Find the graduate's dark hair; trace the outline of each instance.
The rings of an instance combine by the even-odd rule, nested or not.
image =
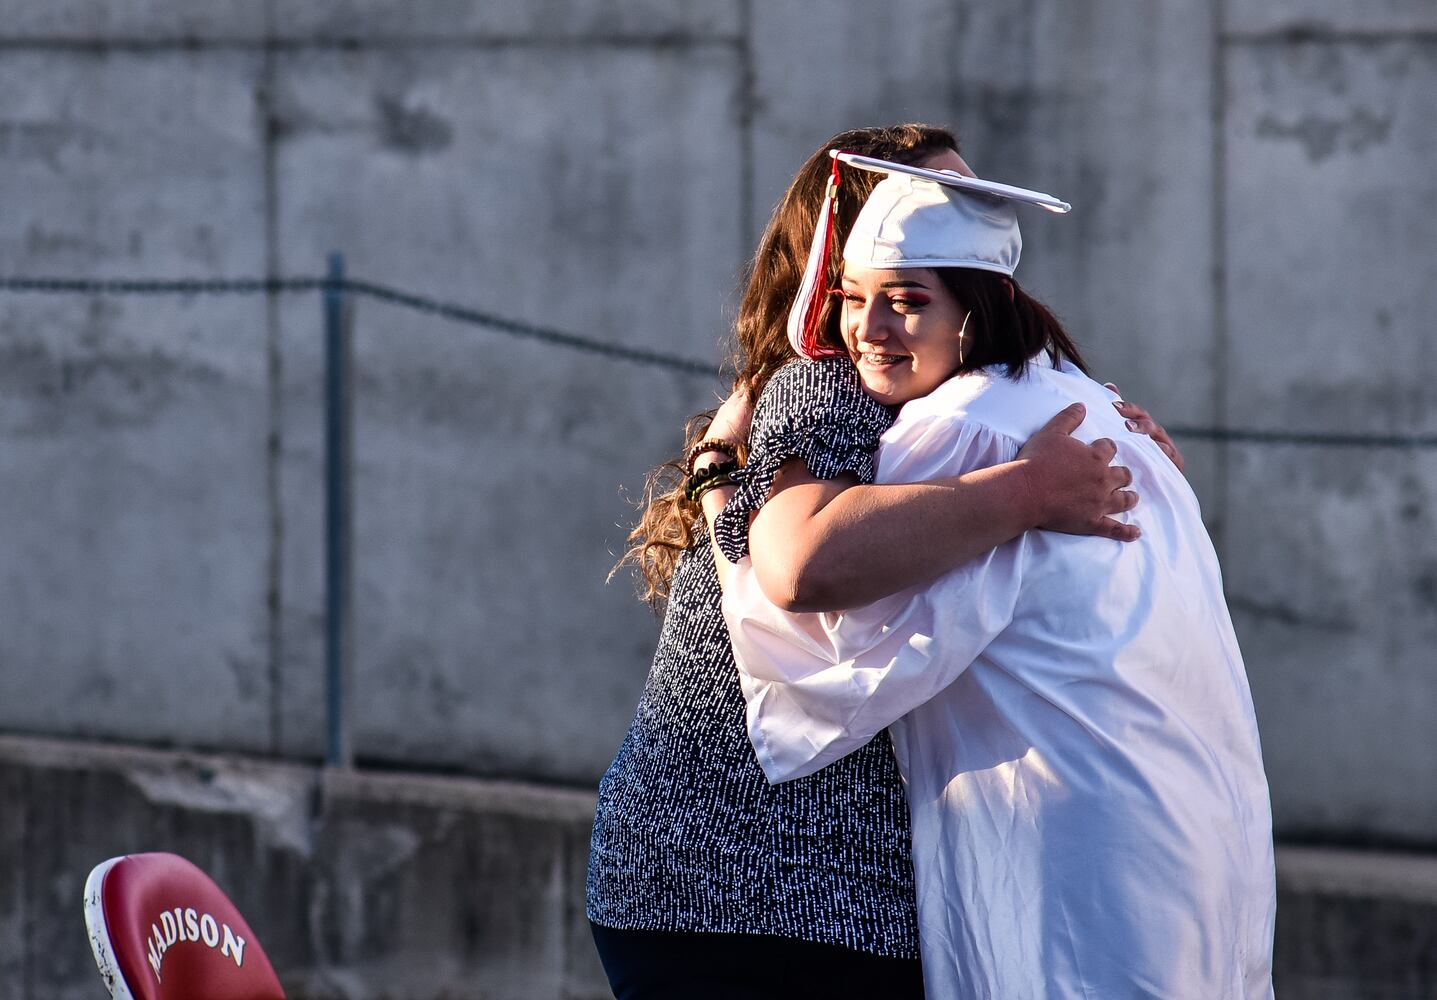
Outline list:
[[[963,362],[957,371],[964,372],[996,364],[1005,365],[1008,376],[1017,376],[1028,359],[1044,349],[1067,359],[1087,375],[1088,368],[1079,351],[1057,317],[1047,307],[1024,291],[1015,281],[999,273],[969,268],[938,268],[933,270],[944,286],[963,308],[972,314],[967,326]]]
[[[786,337],[787,314],[798,292],[831,167],[828,150],[835,149],[912,164],[947,150],[958,151],[958,140],[950,130],[922,123],[846,130],[827,139],[806,160],[776,206],[751,261],[733,329],[734,345],[724,369],[733,373],[733,387],[745,387],[755,401],[776,369],[795,357]],[[677,559],[703,535],[702,508],[684,497],[681,485],[686,471],[681,457],[654,468],[647,477],[640,520],[627,537],[629,547],[614,570],[631,563],[640,577],[640,595],[657,609],[664,603]],[[839,191],[833,246],[841,247],[864,201],[882,175],[859,170],[846,171]],[[702,438],[715,412],[710,410],[690,418],[685,428],[684,451]],[[838,327],[838,310],[829,308],[823,320],[826,342],[843,347]],[[832,254],[827,288],[837,282],[837,254]]]

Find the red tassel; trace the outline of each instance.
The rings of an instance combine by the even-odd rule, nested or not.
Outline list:
[[[827,297],[816,293],[808,304],[804,320],[802,339],[805,354],[812,358],[836,356],[845,353],[820,342],[820,321]],[[838,159],[834,156],[828,190],[830,197],[830,208],[824,220],[824,273],[817,278],[826,285],[831,263],[834,222],[838,211],[838,190],[841,183]]]

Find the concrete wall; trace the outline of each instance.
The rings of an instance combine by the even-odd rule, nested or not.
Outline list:
[[[292,1000],[432,1000],[476,996],[492,1000],[596,1000],[610,995],[584,918],[583,887],[594,801],[592,793],[450,778],[365,776],[286,764],[0,737],[0,787],[6,806],[0,814],[0,993],[16,1000],[90,1000],[104,993],[84,929],[81,899],[90,868],[111,856],[154,850],[178,852],[206,870],[246,917]]]
[[[712,359],[724,325],[724,302],[749,243],[740,211],[739,170],[726,161],[740,142],[739,68],[731,18],[657,8],[652,11],[444,5],[307,5],[229,5],[206,12],[77,4],[7,9],[0,79],[9,98],[0,136],[3,271],[28,274],[233,276],[322,272],[328,250],[345,250],[351,273],[593,337]],[[5,378],[0,604],[8,608],[0,646],[0,727],[314,757],[322,747],[322,527],[319,299],[309,296],[181,299],[0,298]],[[367,302],[357,311],[357,751],[364,757],[592,782],[618,741],[651,653],[655,624],[624,584],[603,585],[630,513],[619,490],[640,488],[645,468],[676,449],[682,418],[708,401],[714,382],[545,348]],[[703,198],[678,182],[703,177]]]
[[[319,273],[328,249],[345,250],[352,273],[525,320],[709,359],[733,309],[733,285],[772,203],[801,157],[833,129],[914,117],[955,124],[978,171],[1053,191],[1078,206],[1067,219],[1029,217],[1023,281],[1063,313],[1101,372],[1174,426],[1355,433],[1437,434],[1433,352],[1421,349],[1437,294],[1432,121],[1437,92],[1437,11],[1428,0],[1164,3],[900,0],[891,5],[770,3],[459,2],[187,5],[66,0],[41,5],[0,2],[0,273],[212,277]],[[316,297],[47,298],[0,295],[0,729],[315,758],[322,734],[319,305]],[[715,382],[554,350],[366,301],[358,308],[356,745],[362,758],[591,785],[616,746],[638,695],[656,629],[624,585],[602,583],[644,469],[674,449],[682,416],[708,403]],[[1437,808],[1433,643],[1437,640],[1437,451],[1222,442],[1182,440],[1220,550],[1259,708],[1279,830],[1293,836],[1433,845]]]

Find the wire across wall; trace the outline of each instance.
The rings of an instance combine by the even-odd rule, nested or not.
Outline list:
[[[501,335],[538,342],[557,349],[577,351],[687,375],[712,378],[719,372],[712,362],[602,340],[501,315],[486,310],[404,290],[379,282],[332,275],[324,277],[305,276],[226,279],[151,279],[0,276],[0,293],[88,296],[173,296],[177,297],[292,294],[326,292],[371,299]],[[1347,447],[1412,450],[1437,449],[1437,434],[1344,433],[1208,426],[1167,425],[1168,431],[1178,437],[1217,442],[1308,447]]]
[[[376,282],[347,278],[342,275],[322,277],[281,277],[226,279],[167,279],[0,277],[0,292],[90,296],[175,296],[179,297],[289,294],[298,293],[335,293],[371,299],[516,338],[529,340],[562,349],[586,352],[614,359],[697,376],[714,376],[716,365],[689,358],[600,340],[491,313],[487,311],[402,290]]]

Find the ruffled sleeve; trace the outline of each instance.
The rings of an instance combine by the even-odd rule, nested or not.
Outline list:
[[[865,484],[874,481],[874,455],[881,435],[893,421],[895,411],[865,395],[853,364],[847,358],[830,358],[817,361],[801,360],[788,363],[773,375],[756,404],[750,437],[749,462],[732,477],[739,487],[716,520],[713,528],[721,551],[733,563],[747,554],[750,518],[767,500],[779,467],[790,458],[801,459],[814,477],[827,480],[849,471]]]

